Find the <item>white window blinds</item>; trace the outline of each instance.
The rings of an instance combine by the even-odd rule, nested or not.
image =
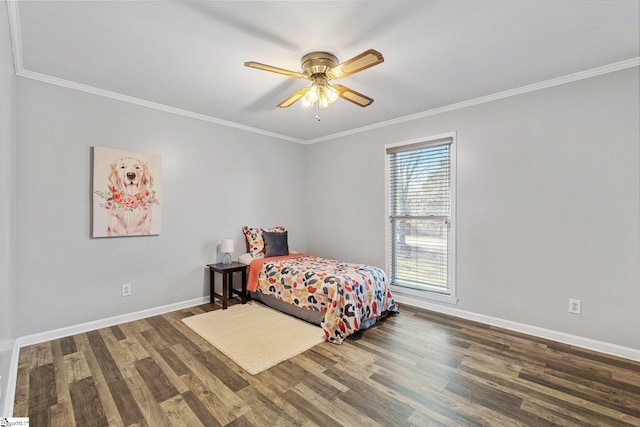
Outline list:
[[[452,137],[432,141],[387,148],[388,166],[389,224],[391,284],[448,295],[452,293],[451,275],[452,243],[451,239],[452,217],[452,172],[451,155]]]

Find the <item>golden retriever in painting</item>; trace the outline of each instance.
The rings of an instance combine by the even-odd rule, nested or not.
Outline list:
[[[148,184],[152,183],[153,179],[146,162],[130,157],[125,157],[112,162],[108,177],[110,190],[114,191],[113,196],[121,204],[122,208],[112,209],[109,212],[107,234],[111,236],[142,235],[150,235],[151,215],[151,209],[146,208],[146,201],[149,196]]]

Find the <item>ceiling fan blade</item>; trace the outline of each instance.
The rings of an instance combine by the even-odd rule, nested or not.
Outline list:
[[[278,108],[286,108],[290,106],[296,102],[305,95],[309,88],[308,87],[297,91],[277,105]]]
[[[344,99],[362,107],[365,107],[371,104],[374,100],[356,91],[341,85],[335,84],[331,86],[337,90],[340,98]]]
[[[266,71],[272,72],[306,80],[308,77],[301,73],[289,70],[268,65],[256,62],[250,61],[243,64],[248,67]]]
[[[384,58],[381,53],[372,49],[370,49],[348,60],[333,67],[327,71],[327,75],[334,79],[339,79],[353,74],[384,62]]]

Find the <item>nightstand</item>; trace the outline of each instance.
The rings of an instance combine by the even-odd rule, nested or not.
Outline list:
[[[214,303],[216,297],[221,299],[223,309],[227,309],[227,302],[228,298],[232,298],[234,294],[240,294],[242,304],[245,304],[246,300],[247,284],[247,275],[248,265],[236,262],[230,264],[219,263],[215,264],[209,264],[210,272],[210,281],[211,303]],[[233,273],[242,271],[242,283],[241,292],[233,288]],[[219,273],[223,277],[222,294],[214,293],[215,273]]]

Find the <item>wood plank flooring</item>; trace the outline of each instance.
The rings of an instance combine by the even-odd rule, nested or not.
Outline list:
[[[324,343],[253,377],[185,326],[179,319],[221,307],[208,304],[26,347],[20,350],[14,416],[30,418],[30,426],[298,426],[478,426],[640,426],[640,363],[402,305],[400,314],[383,320],[370,329],[349,338],[340,346]]]

